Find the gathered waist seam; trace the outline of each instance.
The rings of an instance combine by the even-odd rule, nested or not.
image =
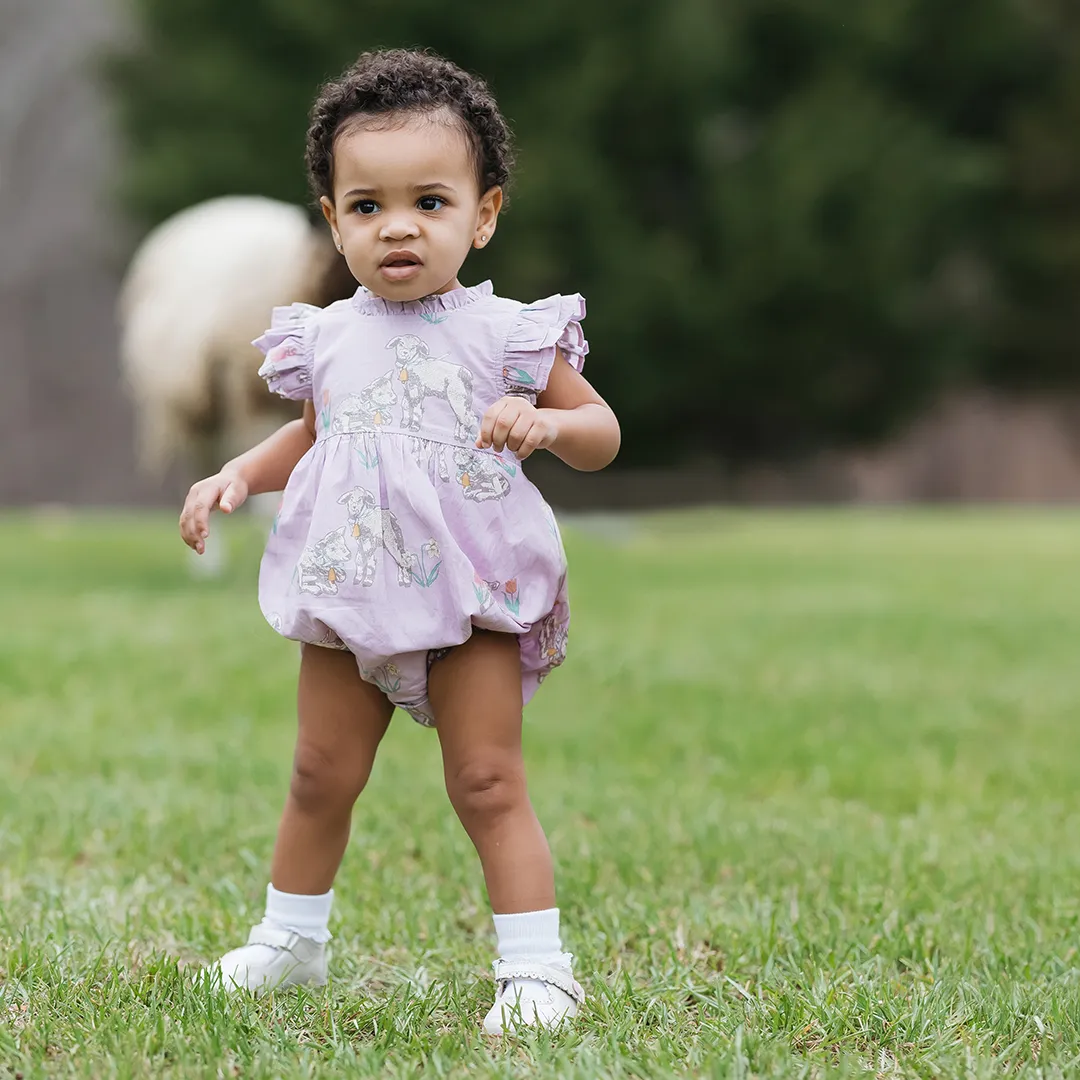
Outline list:
[[[478,454],[486,454],[496,458],[502,457],[491,448],[477,448],[473,442],[459,442],[449,438],[443,439],[402,429],[382,427],[378,428],[365,428],[353,431],[333,433],[317,436],[314,446],[334,440],[351,438],[366,435],[378,436],[393,435],[452,448],[463,448]]]

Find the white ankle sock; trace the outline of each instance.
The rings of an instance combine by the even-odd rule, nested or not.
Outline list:
[[[503,960],[525,960],[547,964],[566,964],[569,958],[562,951],[560,936],[560,915],[558,907],[539,911],[508,914],[494,914],[493,919],[498,941],[498,953]]]
[[[328,942],[332,936],[327,928],[333,899],[333,889],[322,895],[291,894],[276,890],[272,884],[268,884],[265,921],[320,943]]]

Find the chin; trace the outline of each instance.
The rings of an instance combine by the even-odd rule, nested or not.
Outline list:
[[[397,283],[387,281],[377,274],[371,283],[364,282],[365,286],[373,293],[386,299],[401,302],[408,302],[418,300],[436,293],[445,286],[448,282],[440,282],[413,280]]]

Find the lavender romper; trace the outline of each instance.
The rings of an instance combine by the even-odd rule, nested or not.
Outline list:
[[[423,725],[435,723],[427,696],[427,672],[434,661],[469,638],[474,626],[519,636],[523,697],[527,702],[543,677],[564,660],[569,619],[565,555],[553,513],[510,451],[477,450],[474,444],[484,410],[507,393],[533,400],[545,387],[558,349],[580,371],[588,347],[579,324],[586,311],[581,296],[553,296],[528,306],[495,296],[489,283],[408,302],[387,301],[361,287],[353,297],[322,309],[302,304],[273,310],[271,329],[253,343],[266,355],[260,373],[273,391],[286,398],[314,400],[317,440],[292,471],[268,540],[260,571],[259,598],[264,617],[279,634],[309,644],[348,650],[355,656],[362,676]]]

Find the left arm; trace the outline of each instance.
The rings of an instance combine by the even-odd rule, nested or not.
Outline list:
[[[498,453],[507,445],[522,461],[538,449],[547,449],[573,468],[584,471],[596,471],[610,464],[618,452],[621,439],[619,424],[612,410],[582,375],[573,368],[559,351],[552,367],[546,388],[538,395],[536,407],[521,397],[508,396],[501,399],[485,412],[476,445],[480,448],[493,448]]]

